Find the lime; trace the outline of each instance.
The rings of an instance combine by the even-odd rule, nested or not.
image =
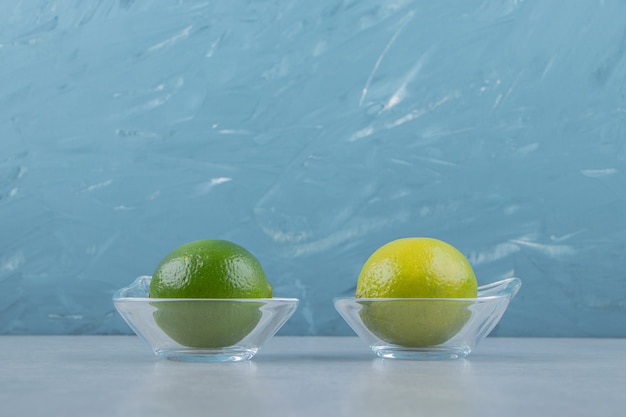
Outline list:
[[[260,263],[251,253],[244,248],[234,243],[223,240],[202,240],[185,244],[175,249],[163,258],[153,274],[150,286],[150,296],[154,298],[271,298],[273,289],[267,279]]]
[[[183,346],[198,348],[219,348],[235,345],[248,335],[256,326],[263,315],[259,309],[264,303],[255,301],[245,302],[225,299],[201,300],[181,300],[152,303],[158,309],[153,313],[156,324],[172,339]]]
[[[438,345],[447,341],[460,331],[470,317],[469,302],[440,300],[444,298],[462,299],[477,297],[477,282],[471,266],[465,256],[450,244],[437,239],[421,237],[399,239],[388,243],[376,250],[365,263],[358,278],[356,293],[356,298],[391,298],[396,300],[376,301],[363,301],[360,315],[366,327],[384,341],[394,344],[415,347]],[[429,300],[406,300],[412,298],[424,298]]]
[[[181,345],[200,348],[216,348],[230,346],[240,341],[252,331],[260,320],[262,314],[259,308],[264,303],[256,302],[228,301],[233,299],[272,298],[272,287],[267,279],[259,261],[246,249],[234,243],[223,240],[202,240],[185,244],[177,248],[164,257],[155,270],[150,283],[150,297],[156,300],[152,303],[157,309],[154,313],[155,322],[167,335]]]

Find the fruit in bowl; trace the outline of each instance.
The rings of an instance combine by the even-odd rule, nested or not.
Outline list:
[[[360,315],[364,325],[379,338],[390,344],[412,347],[423,347],[439,345],[446,342],[459,332],[471,316],[469,309],[471,302],[462,300],[477,298],[477,281],[472,268],[465,256],[450,244],[437,239],[425,237],[413,237],[395,240],[380,247],[366,261],[358,277],[356,292],[356,297],[362,307]],[[421,299],[418,303],[415,299]]]
[[[155,322],[168,336],[181,345],[194,348],[221,348],[236,344],[246,337],[255,327],[263,315],[259,309],[262,304],[253,300],[272,298],[272,288],[259,261],[246,249],[234,243],[223,240],[201,240],[188,243],[178,247],[164,257],[155,270],[150,281],[149,297],[153,300],[152,304],[156,309],[153,314]]]

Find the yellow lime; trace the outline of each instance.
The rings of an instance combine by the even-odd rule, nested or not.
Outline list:
[[[150,285],[150,297],[156,300],[153,304],[157,309],[154,313],[155,321],[164,332],[175,341],[186,346],[202,348],[214,348],[230,346],[240,341],[253,330],[261,317],[260,307],[262,302],[246,302],[228,301],[232,299],[272,298],[272,287],[267,279],[260,263],[248,250],[234,243],[223,240],[201,240],[182,245],[166,255],[157,267],[152,277]],[[158,301],[158,299],[183,299],[179,300]]]
[[[373,333],[388,343],[416,347],[437,345],[445,342],[459,332],[471,315],[467,307],[471,303],[460,301],[439,300],[443,298],[475,298],[477,294],[477,282],[472,268],[465,256],[450,244],[437,239],[421,237],[399,239],[385,244],[373,253],[363,266],[357,282],[356,298],[392,298],[400,300],[386,301],[362,301],[363,308],[360,313],[364,323]],[[432,300],[405,300],[412,298],[423,298]]]

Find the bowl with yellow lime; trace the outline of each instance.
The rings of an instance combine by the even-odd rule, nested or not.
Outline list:
[[[521,286],[521,280],[515,277],[506,278],[486,285],[479,286],[473,269],[466,257],[452,245],[439,239],[427,237],[409,237],[391,241],[378,248],[365,262],[358,277],[355,296],[335,298],[334,302],[335,308],[353,330],[379,357],[405,359],[434,359],[465,358],[491,332],[501,319],[510,302]]]
[[[226,240],[200,240],[181,245],[169,253],[160,261],[152,275],[141,276],[128,286],[117,291],[112,299],[116,309],[135,333],[147,343],[158,357],[173,360],[205,362],[241,361],[251,359],[263,344],[277,332],[297,309],[298,299],[273,297],[273,290],[258,259],[242,246]]]

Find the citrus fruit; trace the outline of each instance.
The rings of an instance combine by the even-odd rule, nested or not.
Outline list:
[[[263,315],[259,309],[264,303],[254,301],[244,302],[225,299],[199,300],[201,299],[188,300],[180,299],[180,300],[152,303],[158,309],[153,313],[155,321],[158,325],[171,339],[184,346],[196,348],[221,348],[235,345],[247,336],[256,326]]]
[[[383,302],[375,300],[363,300],[360,315],[366,327],[381,339],[389,343],[406,346],[417,347],[438,345],[447,341],[460,331],[471,315],[468,306],[472,303],[456,300],[440,300],[472,298],[477,297],[477,282],[472,268],[465,256],[451,245],[438,239],[423,237],[397,239],[384,245],[378,249],[368,258],[359,274],[356,291],[356,297],[365,299],[392,298]],[[427,300],[410,300],[417,298]]]
[[[230,346],[240,341],[254,329],[260,319],[262,314],[259,308],[264,303],[253,301],[237,301],[232,299],[272,298],[272,288],[258,260],[246,249],[234,243],[223,240],[201,240],[182,245],[165,256],[154,271],[150,284],[150,298],[154,299],[153,305],[158,309],[154,312],[155,322],[167,335],[181,345],[200,348],[216,348]]]
[[[267,279],[260,263],[251,253],[244,248],[234,243],[223,240],[201,240],[182,245],[175,249],[163,258],[153,274],[150,286],[150,296],[154,298],[271,298],[273,289]]]

